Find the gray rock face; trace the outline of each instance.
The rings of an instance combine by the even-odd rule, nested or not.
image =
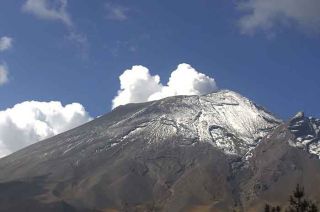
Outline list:
[[[262,139],[262,140],[253,151],[252,156],[249,160],[249,166],[244,170],[251,173],[242,183],[241,190],[243,207],[255,210],[262,209],[264,204],[268,202],[269,204],[286,206],[288,203],[288,197],[292,192],[296,184],[304,185],[307,197],[315,202],[319,205],[320,201],[320,187],[314,185],[319,185],[320,181],[320,163],[318,155],[313,154],[306,148],[294,145],[300,142],[297,136],[307,137],[309,131],[304,128],[298,129],[296,125],[297,120],[300,124],[301,119],[305,119],[304,116],[295,116],[291,121],[278,127]],[[296,130],[292,132],[293,127]]]
[[[299,170],[297,163],[301,164],[301,172],[304,176],[304,166],[319,168],[319,160],[312,157],[312,148],[295,148],[300,137],[305,138],[309,131],[304,130],[296,124],[305,119],[303,115],[296,116],[289,124],[284,124],[265,110],[244,97],[232,91],[225,90],[202,96],[177,96],[151,102],[121,106],[115,109],[110,113],[84,125],[54,137],[37,143],[0,160],[0,211],[93,211],[224,211],[256,209],[262,206],[265,200],[272,201],[265,193],[274,190],[274,180],[287,182],[291,169]],[[296,177],[291,183],[296,183],[300,178]],[[319,181],[320,177],[315,177],[315,183]],[[318,120],[312,119],[312,123]]]
[[[320,119],[316,119],[312,117],[305,117],[303,113],[299,112],[294,118],[290,120],[289,127],[290,131],[294,134],[295,138],[289,142],[291,145],[300,148],[304,149],[308,152],[319,156],[320,158]]]

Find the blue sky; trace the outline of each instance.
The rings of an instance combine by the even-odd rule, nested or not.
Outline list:
[[[319,103],[320,86],[319,81],[320,56],[319,17],[315,17],[314,23],[302,24],[307,20],[298,20],[300,16],[286,12],[278,18],[272,16],[264,22],[241,26],[239,21],[250,13],[250,8],[259,11],[256,5],[241,4],[236,1],[214,0],[199,0],[181,1],[163,0],[159,1],[141,0],[136,1],[82,0],[69,0],[64,10],[72,24],[62,18],[37,15],[32,11],[23,9],[26,0],[2,0],[0,4],[0,37],[7,36],[12,38],[12,48],[0,52],[0,62],[7,65],[9,81],[0,86],[0,111],[12,107],[18,103],[31,100],[42,101],[60,101],[64,104],[75,102],[81,103],[93,118],[110,111],[113,99],[119,89],[119,77],[125,69],[129,69],[134,65],[142,65],[150,69],[152,75],[158,74],[165,85],[172,71],[181,63],[187,63],[202,73],[215,79],[218,87],[234,90],[264,106],[281,118],[286,119],[302,109],[309,115],[320,116]],[[57,6],[47,4],[48,8],[58,8],[62,1],[56,0]],[[316,0],[308,0],[310,4],[318,5]]]

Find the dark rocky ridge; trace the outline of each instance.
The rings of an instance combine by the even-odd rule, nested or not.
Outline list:
[[[284,204],[296,183],[304,185],[311,199],[320,201],[320,190],[317,186],[320,182],[320,162],[315,152],[294,144],[310,138],[311,131],[315,140],[319,139],[317,119],[307,118],[300,114],[287,123],[283,123],[264,110],[247,99],[231,91],[221,91],[203,96],[180,96],[167,98],[159,101],[121,106],[110,113],[84,125],[62,134],[37,143],[0,160],[0,211],[234,211],[256,211],[262,208],[266,201],[276,204]]]

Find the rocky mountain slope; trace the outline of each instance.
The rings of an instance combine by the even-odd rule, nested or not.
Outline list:
[[[320,189],[311,185],[320,184],[320,149],[319,120],[305,117],[301,112],[286,124],[262,108],[244,97],[232,91],[223,90],[218,92],[202,96],[179,96],[166,98],[158,101],[120,106],[110,113],[82,126],[30,146],[0,160],[0,211],[234,211],[256,211],[262,208],[266,201],[281,204],[287,201],[287,196],[298,182],[303,184],[310,193],[310,198],[320,201]]]

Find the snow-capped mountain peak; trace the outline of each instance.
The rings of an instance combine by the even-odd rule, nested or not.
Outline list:
[[[227,90],[220,91],[200,96],[176,96],[149,102],[120,106],[109,113],[77,128],[32,145],[0,160],[0,184],[4,189],[0,189],[0,196],[8,198],[0,198],[0,206],[11,209],[7,211],[21,211],[21,207],[45,211],[55,206],[64,209],[66,205],[72,208],[107,211],[153,211],[155,208],[160,211],[187,211],[197,209],[224,211],[255,211],[271,197],[275,196],[275,201],[287,202],[287,197],[276,196],[281,192],[288,191],[300,180],[303,172],[304,185],[314,185],[320,182],[319,160],[308,153],[320,154],[319,142],[320,120],[306,117],[301,111],[288,123],[284,123],[261,107],[237,93]],[[320,188],[312,186],[314,198],[319,199]],[[17,197],[17,189],[23,194]]]
[[[290,141],[290,145],[300,148],[304,149],[310,153],[318,155],[320,158],[320,119],[318,119],[311,117],[305,117],[304,113],[302,112],[298,112],[289,122],[288,127],[289,129],[292,133],[294,135],[295,139]]]
[[[208,142],[227,153],[242,155],[256,145],[259,140],[271,130],[275,128],[281,121],[277,119],[263,109],[239,94],[228,90],[223,90],[216,92],[201,96],[181,96],[171,97],[150,103],[148,106],[142,109],[126,119],[110,127],[110,132],[120,132],[114,135],[109,135],[118,138],[119,142],[143,135],[144,138],[148,137],[148,144],[161,142],[173,137],[182,139],[174,139],[179,142],[186,141],[194,143],[199,142]],[[122,129],[121,131],[114,129]]]

